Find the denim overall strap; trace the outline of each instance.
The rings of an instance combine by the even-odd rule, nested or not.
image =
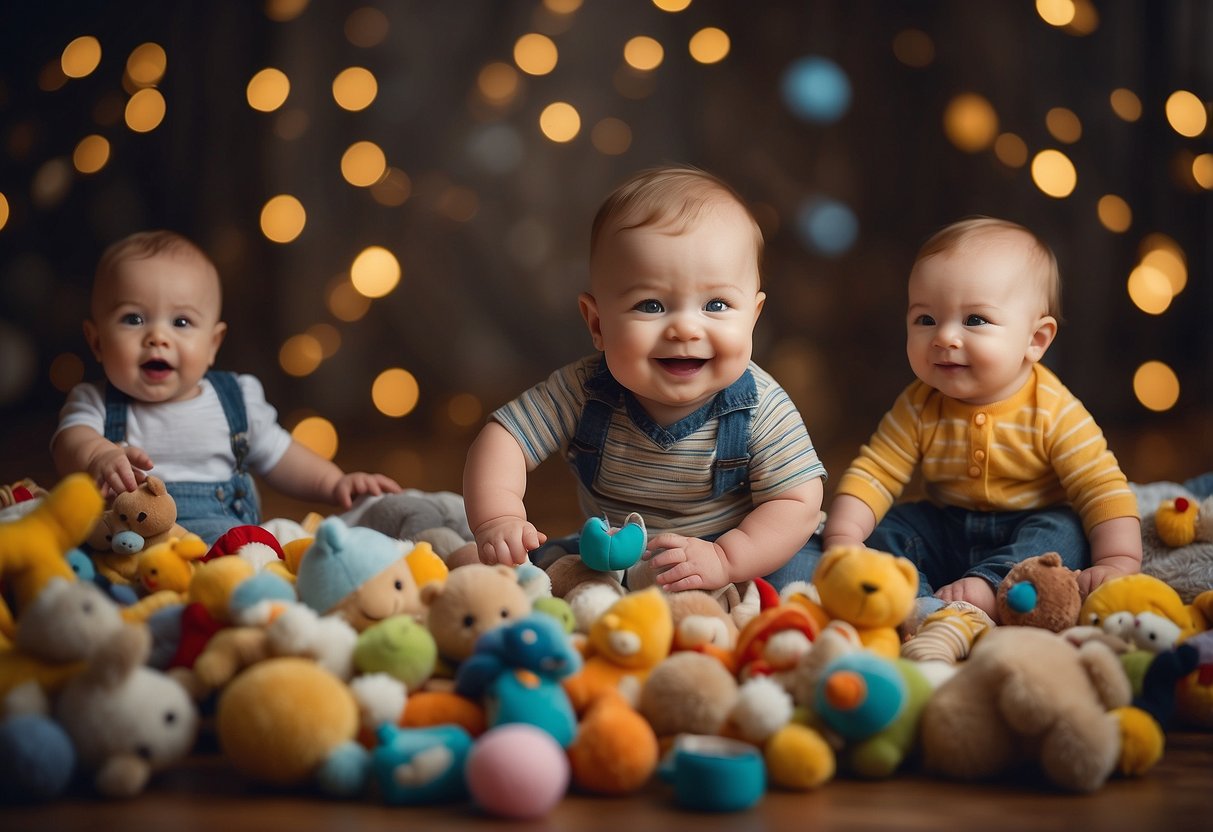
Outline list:
[[[750,460],[748,445],[753,409],[757,399],[756,386],[752,373],[748,368],[741,378],[728,388],[722,400],[723,410],[718,417],[716,457],[713,467],[713,498],[717,498],[745,483],[747,479]]]
[[[599,468],[612,414],[623,403],[623,389],[610,373],[605,360],[602,360],[597,371],[585,382],[588,397],[583,406],[574,437],[569,446],[569,454],[575,466],[579,478],[587,489],[591,489]]]
[[[125,442],[127,429],[127,415],[130,398],[124,393],[111,384],[106,383],[105,394],[104,438],[116,444]]]
[[[235,459],[236,471],[242,474],[247,472],[246,462],[249,450],[247,413],[241,391],[234,373],[217,371],[207,371],[206,377],[215,389],[228,422],[231,445]]]

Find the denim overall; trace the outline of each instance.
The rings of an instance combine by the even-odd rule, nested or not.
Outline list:
[[[166,486],[177,507],[177,523],[210,544],[234,526],[258,524],[260,512],[258,496],[253,479],[247,468],[248,442],[248,419],[243,397],[234,373],[208,370],[206,377],[216,391],[228,422],[231,444],[236,463],[236,472],[230,480],[215,482],[168,482]],[[125,441],[129,397],[111,385],[106,386],[105,438],[116,443]]]

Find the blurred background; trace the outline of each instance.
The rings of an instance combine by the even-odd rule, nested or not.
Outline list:
[[[259,376],[288,430],[347,469],[380,470],[417,489],[460,490],[463,453],[489,411],[591,347],[575,303],[586,283],[589,222],[603,196],[632,171],[662,163],[692,163],[728,179],[752,205],[768,240],[764,276],[768,300],[756,337],[756,357],[792,394],[831,473],[837,477],[911,375],[904,354],[904,283],[917,246],[936,228],[968,214],[993,214],[1029,225],[1056,249],[1063,276],[1064,325],[1046,360],[1101,422],[1131,480],[1183,479],[1213,468],[1213,130],[1213,3],[1197,0],[870,0],[459,0],[217,0],[213,2],[47,2],[0,5],[0,481],[56,482],[47,446],[67,389],[100,374],[81,337],[92,270],[105,245],[137,229],[172,228],[198,241],[221,269],[229,331],[218,365]],[[574,499],[561,463],[552,459],[538,470],[528,503],[536,519],[567,519]],[[296,515],[308,508],[267,493],[267,513]]]

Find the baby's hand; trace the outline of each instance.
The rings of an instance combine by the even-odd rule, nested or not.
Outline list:
[[[942,587],[935,592],[935,596],[946,602],[965,601],[979,608],[993,619],[997,621],[996,602],[996,596],[994,590],[988,582],[981,578],[975,577],[966,577]]]
[[[134,491],[146,478],[146,471],[153,467],[152,461],[146,452],[141,448],[125,445],[116,445],[111,449],[97,455],[89,464],[88,472],[95,480],[107,500],[123,492]]]
[[[397,493],[402,490],[401,486],[392,479],[384,475],[361,472],[354,472],[342,476],[335,484],[332,495],[332,502],[348,510],[352,505],[353,497],[364,494],[379,495],[389,493]]]
[[[730,582],[724,551],[718,544],[672,533],[665,533],[652,538],[643,557],[654,571],[656,583],[668,591],[679,591],[695,589],[708,590],[719,589]]]
[[[1140,563],[1131,557],[1108,557],[1080,572],[1078,576],[1078,583],[1080,595],[1085,599],[1089,593],[1105,582],[1121,576],[1135,574],[1140,572]]]
[[[546,542],[547,536],[536,529],[533,524],[519,517],[507,516],[486,522],[475,530],[478,557],[481,562],[490,565],[499,563],[514,566],[528,562],[528,553]]]

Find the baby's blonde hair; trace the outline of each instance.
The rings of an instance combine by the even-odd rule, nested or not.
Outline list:
[[[102,254],[97,266],[94,279],[94,288],[112,278],[122,263],[151,257],[161,254],[197,259],[215,276],[216,284],[220,284],[217,268],[209,256],[195,243],[179,233],[167,230],[150,230],[133,233],[109,245]]]
[[[952,251],[977,238],[996,233],[1016,233],[1025,235],[1032,249],[1032,255],[1041,265],[1046,308],[1044,313],[1061,322],[1061,280],[1056,258],[1051,248],[1037,235],[1026,227],[1007,220],[978,215],[966,218],[948,225],[935,233],[923,243],[915,258],[911,273],[925,260],[936,255]]]
[[[675,233],[682,231],[708,207],[721,202],[733,202],[741,208],[753,227],[757,265],[761,282],[761,263],[764,247],[764,241],[761,229],[745,201],[733,187],[714,175],[692,166],[665,166],[640,171],[618,186],[602,203],[592,223],[590,246],[591,260],[604,236],[609,233],[657,225],[671,225]]]

